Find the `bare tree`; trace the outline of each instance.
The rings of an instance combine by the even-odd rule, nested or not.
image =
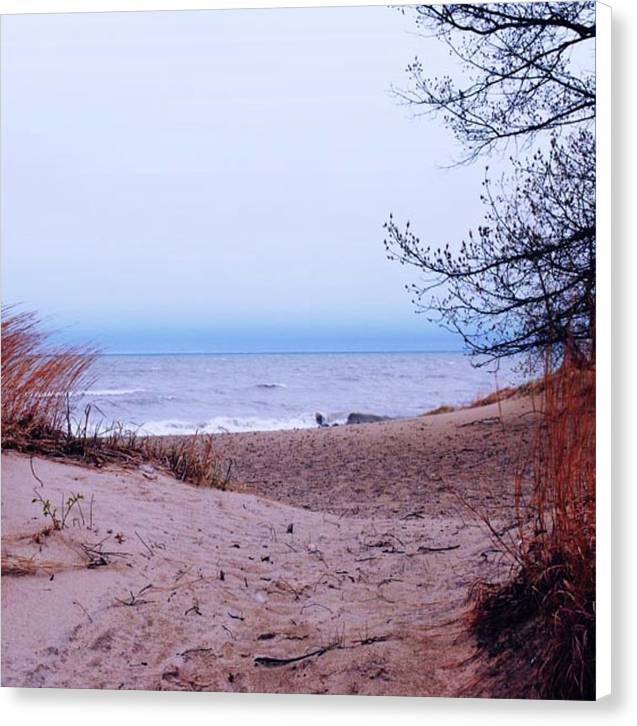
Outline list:
[[[588,357],[594,342],[595,299],[595,168],[589,161],[594,152],[594,138],[590,132],[582,130],[562,144],[554,141],[548,154],[538,152],[528,161],[514,161],[514,172],[496,185],[486,178],[482,199],[487,207],[485,223],[452,253],[448,245],[435,249],[424,245],[408,226],[400,230],[391,217],[386,225],[387,237],[385,243],[390,257],[419,268],[425,273],[423,282],[409,286],[417,310],[430,313],[430,319],[459,334],[479,363],[519,354],[544,355],[549,352],[559,360],[567,344],[574,355]]]
[[[595,115],[596,90],[594,69],[582,70],[593,52],[596,29],[594,3],[525,3],[470,4],[419,6],[414,9],[417,25],[446,44],[460,69],[462,84],[458,85],[451,76],[432,78],[426,77],[424,64],[417,58],[407,67],[410,83],[407,90],[397,92],[403,99],[425,111],[442,112],[444,120],[468,151],[467,159],[473,159],[499,142],[514,139],[528,142],[538,133],[594,121]]]
[[[593,3],[501,3],[484,5],[421,6],[415,9],[416,21],[446,43],[463,67],[465,84],[460,89],[451,78],[427,79],[419,60],[408,66],[411,87],[400,95],[410,103],[441,114],[467,150],[466,162],[512,140],[527,146],[542,131],[551,142],[528,159],[511,159],[513,171],[495,183],[486,176],[482,198],[487,208],[484,224],[453,252],[450,245],[424,244],[407,225],[401,228],[390,215],[385,242],[389,257],[422,270],[422,282],[409,286],[417,309],[461,336],[477,364],[521,353],[543,355],[548,351],[559,358],[567,344],[576,354],[587,355],[594,345],[595,285],[595,143],[592,125],[595,115],[595,77],[572,59],[577,45],[595,37],[595,16]]]

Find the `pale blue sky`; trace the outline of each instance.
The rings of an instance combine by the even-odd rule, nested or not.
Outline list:
[[[404,68],[417,52],[434,75],[445,67],[447,49],[414,33],[413,21],[386,7],[281,10],[70,14],[2,17],[2,302],[19,302],[46,315],[75,339],[90,339],[113,352],[190,351],[451,349],[459,344],[415,314],[403,285],[415,276],[385,258],[382,225],[392,211],[433,243],[457,240],[480,221],[481,165],[444,170],[457,150],[449,133],[432,119],[413,119],[389,92],[407,81]]]

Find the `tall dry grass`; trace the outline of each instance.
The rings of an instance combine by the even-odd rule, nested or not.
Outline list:
[[[595,362],[582,366],[568,357],[557,372],[545,374],[540,405],[542,414],[534,442],[533,495],[526,503],[522,495],[522,477],[515,481],[520,526],[515,544],[500,542],[515,560],[511,579],[501,584],[478,583],[473,592],[472,626],[482,648],[493,656],[515,661],[516,653],[532,663],[533,696],[555,699],[593,699],[595,695],[595,503],[596,472],[595,451]]]
[[[50,342],[50,336],[35,313],[20,311],[12,307],[3,307],[1,329],[1,433],[2,447],[57,458],[66,458],[97,466],[114,463],[126,466],[137,466],[143,462],[150,462],[174,474],[178,479],[203,486],[226,488],[230,481],[231,466],[219,461],[212,436],[201,434],[174,440],[141,436],[116,423],[106,429],[91,421],[91,405],[87,406],[77,420],[71,413],[70,400],[75,390],[87,388],[93,381],[92,369],[97,353],[93,348],[55,347]]]
[[[49,336],[35,313],[20,311],[4,306],[2,310],[1,337],[1,379],[2,393],[1,406],[2,444],[8,445],[46,430],[61,428],[66,416],[68,395],[78,386],[90,384],[90,370],[95,359],[96,351],[88,348],[68,347],[53,347],[49,345]]]

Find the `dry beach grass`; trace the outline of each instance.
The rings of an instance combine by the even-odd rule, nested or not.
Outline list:
[[[555,699],[595,699],[595,517],[596,487],[595,446],[595,369],[593,365],[577,366],[568,358],[559,370],[545,379],[541,404],[541,416],[536,427],[533,454],[533,483],[531,496],[525,496],[522,480],[517,476],[515,491],[520,524],[514,540],[495,535],[497,545],[506,549],[513,564],[511,579],[499,584],[479,583],[474,589],[475,608],[472,615],[471,624],[481,646],[498,664],[495,674],[508,670],[517,662],[524,661],[534,667],[505,690],[488,675],[482,681],[490,692],[499,691],[501,695],[534,695]]]
[[[71,414],[70,397],[74,391],[86,387],[91,380],[90,373],[97,351],[87,348],[50,346],[50,335],[35,314],[4,307],[2,313],[2,448],[67,460],[74,460],[100,467],[109,464],[137,467],[146,461],[171,472],[179,479],[198,485],[225,488],[231,472],[229,467],[222,468],[211,436],[201,434],[176,441],[141,436],[115,422],[108,428],[93,425],[89,404],[78,418]]]

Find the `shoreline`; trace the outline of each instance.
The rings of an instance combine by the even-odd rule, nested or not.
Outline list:
[[[444,404],[459,407],[470,405],[475,397],[488,394],[499,386],[516,385],[521,376],[507,369],[496,377],[493,372],[473,366],[464,354],[415,353],[319,354],[301,354],[306,363],[283,353],[267,361],[256,354],[232,356],[192,356],[154,362],[135,356],[96,360],[95,372],[100,384],[79,387],[72,401],[75,418],[81,418],[85,405],[94,405],[91,416],[95,424],[108,428],[116,421],[141,434],[153,436],[191,435],[197,431],[208,433],[303,429],[315,428],[318,413],[326,423],[344,425],[350,415],[401,418],[416,417]]]
[[[260,434],[270,434],[278,432],[309,431],[320,429],[325,429],[383,423],[418,421],[422,418],[482,408],[494,404],[500,405],[505,401],[528,398],[542,391],[542,382],[533,379],[515,386],[511,386],[496,390],[483,397],[479,396],[469,403],[454,405],[443,404],[417,414],[403,415],[387,415],[374,412],[353,411],[348,414],[342,414],[345,418],[341,421],[334,421],[330,423],[329,417],[320,412],[316,412],[314,416],[316,423],[312,425],[288,427],[269,429],[249,429],[233,431],[228,430],[216,431],[195,430],[185,433],[140,434],[150,438],[175,440],[189,438],[198,435],[215,436],[245,434],[255,433]],[[137,430],[142,432],[144,424],[140,424]]]
[[[233,481],[246,491],[296,506],[339,514],[396,516],[419,501],[424,480],[431,487],[427,499],[429,513],[443,512],[459,504],[452,490],[466,489],[470,499],[478,501],[483,495],[489,496],[489,480],[504,500],[512,503],[512,486],[499,486],[503,478],[510,485],[518,469],[524,468],[524,459],[532,437],[533,404],[527,397],[428,416],[363,424],[304,430],[227,433],[211,435],[221,459],[233,461]],[[498,424],[500,413],[505,424]]]

